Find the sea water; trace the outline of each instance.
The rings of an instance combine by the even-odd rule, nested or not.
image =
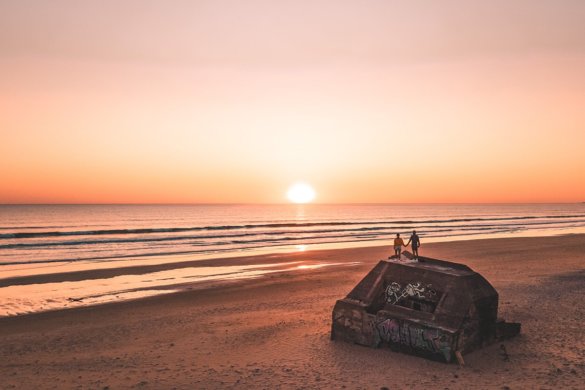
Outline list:
[[[416,229],[423,243],[428,242],[494,237],[537,236],[585,232],[585,203],[570,204],[449,204],[285,205],[0,205],[0,287],[0,316],[40,310],[39,303],[33,300],[30,287],[10,281],[15,277],[88,271],[107,268],[117,268],[249,255],[327,248],[337,248],[388,244],[397,232],[406,237]],[[101,294],[90,295],[97,283],[65,282],[57,286],[50,285],[52,291],[60,291],[69,283],[75,283],[76,298],[70,289],[51,296],[54,304],[44,303],[45,309],[59,308],[83,302],[105,301],[162,293],[151,280],[173,280],[172,276],[146,274],[126,282],[126,288],[119,288],[121,284],[111,278],[100,283],[111,287],[99,289]],[[256,276],[269,270],[244,268],[214,273],[217,278]],[[207,280],[210,276],[200,267],[187,275],[192,280]],[[35,288],[40,297],[48,291],[49,283],[36,283]],[[13,301],[17,296],[32,299],[27,305]],[[12,309],[1,310],[11,303]],[[295,268],[279,266],[279,270]]]

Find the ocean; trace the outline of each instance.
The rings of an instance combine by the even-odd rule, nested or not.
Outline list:
[[[569,204],[417,204],[279,205],[0,205],[0,315],[10,315],[107,301],[161,293],[160,285],[171,286],[176,280],[176,274],[125,275],[125,288],[113,278],[99,279],[106,288],[96,290],[96,282],[69,286],[64,283],[81,283],[85,281],[69,281],[45,283],[18,282],[15,278],[126,267],[249,255],[388,244],[397,232],[407,237],[412,230],[417,230],[423,245],[427,242],[498,237],[555,235],[585,232],[585,203]],[[196,267],[182,270],[181,275],[193,281],[217,278],[256,276],[263,270],[238,267],[220,272]],[[32,297],[32,285],[41,300],[45,299],[48,288],[64,292],[50,297],[57,302],[45,302],[43,308]],[[76,297],[66,296],[72,294],[65,286],[77,291]]]

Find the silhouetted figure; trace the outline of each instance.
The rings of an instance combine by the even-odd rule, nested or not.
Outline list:
[[[418,260],[418,249],[420,246],[420,239],[415,230],[413,230],[412,234],[409,239],[408,243],[404,246],[409,246],[407,245],[412,244],[412,250],[414,257],[414,258]]]

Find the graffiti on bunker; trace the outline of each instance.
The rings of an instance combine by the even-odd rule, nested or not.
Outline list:
[[[397,303],[405,297],[430,298],[434,297],[436,293],[432,288],[430,284],[423,287],[421,282],[411,283],[407,284],[403,289],[400,284],[396,282],[391,282],[388,286],[385,291],[386,297],[386,302],[393,304]]]
[[[443,354],[444,358],[449,362],[452,352],[451,346],[452,336],[441,331],[435,328],[429,328],[395,319],[387,319],[377,324],[376,329],[381,340],[391,343],[402,345],[423,351]]]

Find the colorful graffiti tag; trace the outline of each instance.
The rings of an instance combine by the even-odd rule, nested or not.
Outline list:
[[[387,319],[377,324],[376,330],[380,339],[390,343],[399,344],[423,351],[434,353],[439,353],[443,355],[446,361],[450,361],[452,354],[452,339],[451,335],[442,332],[438,329],[424,327],[395,319]]]
[[[393,304],[397,303],[402,299],[406,297],[431,298],[435,296],[436,292],[432,289],[430,284],[423,287],[422,286],[421,282],[411,283],[408,284],[402,289],[400,284],[396,282],[391,282],[393,283],[389,284],[385,291],[386,297],[386,302]]]

